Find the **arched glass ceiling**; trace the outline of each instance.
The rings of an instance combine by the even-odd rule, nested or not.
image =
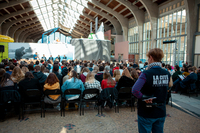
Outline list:
[[[68,32],[72,33],[70,32],[74,29],[73,28],[77,22],[77,19],[79,19],[80,13],[81,15],[84,8],[85,7],[81,5],[86,5],[88,1],[84,0],[75,0],[77,1],[71,0],[31,0],[30,2],[36,14],[42,25],[44,30],[46,31],[53,28],[58,27],[59,27],[59,24],[61,24],[67,28],[71,29]],[[77,4],[80,3],[82,4]]]

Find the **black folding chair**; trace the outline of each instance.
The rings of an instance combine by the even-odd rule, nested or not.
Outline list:
[[[190,98],[190,94],[196,94],[196,97],[198,97],[198,90],[197,85],[196,88],[192,90],[191,88],[191,84],[189,84],[187,88],[187,90],[186,90],[189,95],[189,99]],[[195,82],[192,83],[196,85],[196,84],[196,80]]]
[[[169,87],[167,95],[167,99],[166,103],[167,105],[169,101],[169,97],[171,101],[171,108],[172,106],[172,94],[171,96],[172,87]]]
[[[25,110],[25,106],[28,105],[35,105],[40,104],[41,116],[42,118],[42,103],[43,101],[41,99],[42,94],[40,90],[36,89],[27,89],[25,92],[25,96],[21,99],[23,99],[21,104],[22,110],[22,119],[24,119],[24,112],[31,111],[40,110],[38,109],[33,109]]]
[[[132,111],[132,107],[135,102],[135,98],[132,94],[131,92],[132,88],[130,87],[121,87],[118,93],[118,101],[117,99],[118,112],[119,114],[119,100],[131,100],[131,113]],[[115,107],[115,113],[116,111],[116,105]],[[134,107],[134,112],[135,110],[135,105]]]
[[[17,90],[16,91],[16,86],[9,86],[7,87],[0,87],[0,110],[2,118],[6,116],[4,116],[5,110],[5,108],[10,107],[14,105],[15,109],[16,112],[19,113],[19,120],[21,116],[20,115],[20,108],[21,96]]]
[[[97,103],[99,100],[99,90],[95,88],[91,88],[93,89],[87,89],[83,91],[82,100],[82,106],[83,104],[82,112],[83,116],[84,114],[84,106],[86,102],[95,102],[95,106],[98,106],[98,115],[99,113],[99,105]],[[92,94],[97,96],[94,96],[94,97],[90,99],[86,99],[84,98],[86,94],[87,95],[90,94],[88,95]]]
[[[79,104],[80,112],[80,116],[81,114],[81,101],[82,93],[80,89],[74,89],[73,88],[65,90],[64,95],[63,93],[64,97],[62,99],[62,104],[63,102],[62,108],[63,106],[62,110],[63,108],[63,115],[65,118],[65,109],[66,103],[78,103]],[[65,96],[67,95],[78,95],[80,96],[76,99],[72,100],[66,100]]]
[[[43,102],[43,107],[42,105],[43,109],[43,117],[45,117],[45,113],[46,109],[45,107],[44,98],[45,96],[54,95],[60,95],[61,98],[62,94],[60,89],[57,89],[53,90],[46,90],[44,91]],[[60,103],[60,108],[61,110],[60,109],[61,113],[61,117],[62,115],[62,100],[58,103]]]

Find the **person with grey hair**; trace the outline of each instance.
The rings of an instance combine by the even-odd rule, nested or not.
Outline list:
[[[110,72],[110,66],[105,66],[105,72]]]
[[[109,72],[112,77],[113,77],[113,74],[111,70],[110,71],[110,66],[105,66],[105,72]]]

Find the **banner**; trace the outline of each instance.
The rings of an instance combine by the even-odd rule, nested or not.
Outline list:
[[[0,52],[0,61],[1,63],[2,59],[7,59],[8,57],[8,43],[6,42],[0,42],[0,45],[3,45],[4,47],[4,52],[2,52],[4,53]]]
[[[22,59],[33,59],[33,55],[37,52],[37,53],[40,60],[43,55],[43,53],[48,60],[51,54],[52,56],[53,58],[54,56],[54,60],[59,54],[61,58],[61,60],[64,55],[68,58],[67,59],[73,60],[74,58],[74,46],[73,46],[69,44],[54,44],[36,43],[9,43],[9,58]]]

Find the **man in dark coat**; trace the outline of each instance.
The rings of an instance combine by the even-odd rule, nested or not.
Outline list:
[[[67,63],[62,64],[65,66],[63,67],[61,72],[62,76],[63,77],[68,74]]]
[[[42,87],[42,89],[44,85],[47,78],[47,76],[41,72],[41,69],[39,65],[36,65],[34,68],[33,76],[37,79],[38,79],[40,84]]]
[[[103,79],[104,67],[102,66],[99,67],[99,72],[95,75],[95,79],[99,81],[101,84],[101,82]]]
[[[59,65],[58,64],[54,64],[53,67],[53,73],[55,73],[55,74],[59,80],[60,82],[60,87],[62,84],[62,75],[58,73],[59,69]]]

